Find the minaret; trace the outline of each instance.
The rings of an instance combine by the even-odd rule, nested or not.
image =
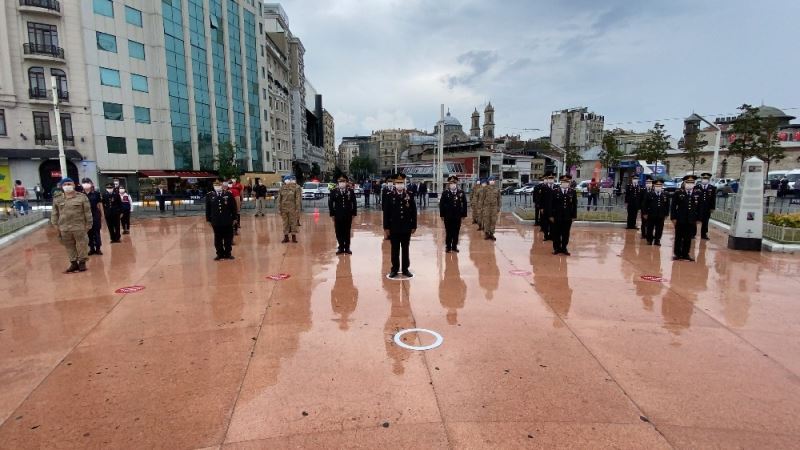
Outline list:
[[[472,121],[470,132],[471,136],[480,138],[481,128],[480,130],[479,120],[480,116],[476,107],[471,117]]]
[[[492,140],[495,138],[494,127],[495,129],[494,116],[494,109],[490,101],[484,110],[485,118],[484,116],[483,135],[483,140]]]

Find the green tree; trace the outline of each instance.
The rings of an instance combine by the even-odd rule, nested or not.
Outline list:
[[[758,155],[766,164],[766,169],[764,173],[766,179],[772,162],[778,162],[785,158],[784,148],[780,146],[780,142],[778,138],[778,121],[770,117],[760,119],[760,126],[761,130],[758,137],[757,142],[759,148]]]
[[[658,162],[666,159],[667,155],[667,151],[670,147],[669,139],[670,135],[666,134],[663,124],[656,122],[653,128],[648,131],[649,136],[637,146],[636,157],[639,160],[643,160],[650,164],[655,164],[655,168],[654,172],[658,173]]]
[[[611,132],[605,132],[602,143],[603,150],[599,154],[599,160],[601,164],[607,171],[607,177],[609,169],[617,165],[618,165],[625,154],[623,150],[619,148],[616,138]]]
[[[572,145],[566,147],[564,157],[565,171],[574,166],[578,166],[584,161],[577,147]]]
[[[317,162],[313,163],[312,162],[311,170],[311,174],[312,178],[317,178],[318,180],[321,174],[321,169]]]
[[[332,173],[332,177],[333,181],[335,181],[344,174],[344,173],[341,168],[337,165],[336,165]]]
[[[693,133],[686,136],[684,146],[683,152],[681,156],[685,160],[690,164],[692,173],[696,173],[696,166],[698,162],[702,164],[705,163],[705,159],[701,156],[702,150],[707,144],[707,141],[698,141],[698,135]]]
[[[374,173],[376,169],[376,165],[375,161],[365,156],[357,156],[351,159],[349,170],[350,168],[350,173],[353,178],[359,180],[363,179],[370,174]]]
[[[762,144],[758,142],[762,132],[762,122],[758,115],[758,108],[752,106],[748,104],[744,104],[737,109],[742,112],[733,123],[731,127],[731,132],[734,139],[728,146],[728,151],[729,155],[740,156],[742,167],[745,160],[758,155],[762,149]]]
[[[220,178],[225,180],[241,175],[242,171],[237,167],[236,156],[237,150],[235,145],[230,142],[223,142],[219,144],[217,156],[214,159],[214,166],[217,171]]]

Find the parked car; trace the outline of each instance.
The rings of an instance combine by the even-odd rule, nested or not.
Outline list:
[[[529,183],[517,188],[516,188],[511,192],[514,194],[520,194],[531,193],[535,184],[531,183]],[[526,192],[526,189],[530,190]]]
[[[588,196],[588,191],[589,185],[591,182],[591,180],[583,180],[577,184],[576,188],[575,188],[578,193],[585,197]]]
[[[517,188],[516,186],[509,186],[505,188],[501,191],[502,196],[503,195],[510,195],[514,194]]]
[[[734,181],[734,179],[732,178],[722,178],[718,179],[712,179],[711,183],[714,187],[718,189],[718,190],[728,185]]]
[[[356,197],[360,197],[363,193],[363,190],[361,186],[357,184],[353,187]]]
[[[319,192],[324,196],[328,196],[330,193],[331,188],[332,188],[330,184],[322,183],[319,188]]]
[[[770,189],[777,190],[779,187],[780,180],[788,175],[790,171],[784,170],[777,170],[775,171],[770,171],[765,182],[765,189]]]
[[[320,189],[320,183],[316,182],[305,182],[302,188],[302,199],[306,200],[309,199],[318,199],[324,196]]]
[[[664,180],[664,190],[668,193],[672,194],[683,184],[682,177],[672,177],[674,178]]]

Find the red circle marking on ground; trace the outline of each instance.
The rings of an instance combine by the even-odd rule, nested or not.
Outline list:
[[[146,288],[144,287],[146,286],[135,285],[133,286],[129,286],[120,288],[115,291],[115,293],[124,294],[128,294],[138,292]]]
[[[290,276],[289,274],[281,273],[280,274],[270,275],[265,278],[276,281],[280,281],[288,279]]]
[[[663,277],[655,275],[644,275],[640,277],[642,281],[657,282],[662,282],[666,281]]]
[[[531,272],[530,271],[518,270],[511,270],[508,272],[512,275],[519,276],[526,276],[531,275]]]

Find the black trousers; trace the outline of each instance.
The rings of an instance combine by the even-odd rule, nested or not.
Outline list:
[[[458,241],[461,225],[461,218],[444,218],[445,230],[446,234],[445,239],[447,249],[457,249]]]
[[[339,250],[349,250],[350,248],[352,216],[345,217],[336,217],[334,220],[335,232]]]
[[[546,216],[542,210],[540,217],[540,221],[541,229],[544,234],[544,239],[552,239],[552,231],[553,225]]]
[[[92,227],[87,233],[89,241],[89,246],[90,250],[100,250],[102,244],[100,231],[101,227],[101,221],[99,217],[93,217]]]
[[[121,213],[118,211],[113,210],[106,212],[105,216],[107,227],[109,232],[111,241],[119,241],[121,236],[120,231],[120,225]]]
[[[598,194],[590,194],[588,198],[587,208],[587,212],[589,210],[591,205],[594,204],[595,208],[595,210],[597,210],[598,200]]]
[[[703,212],[702,217],[701,233],[701,237],[704,237],[708,235],[710,216],[711,218],[711,211],[707,211]],[[696,236],[696,232],[695,230],[695,234]]]
[[[403,272],[408,271],[410,266],[409,253],[409,248],[411,233],[390,233],[391,249],[391,265],[392,263],[391,272],[398,272],[401,266]],[[401,246],[402,248],[402,266],[401,265],[400,258]]]
[[[551,224],[552,228],[550,234],[553,241],[553,248],[555,252],[567,251],[567,247],[569,242],[572,220],[556,219],[555,223]]]
[[[675,233],[674,256],[679,257],[688,257],[690,252],[692,236],[696,234],[696,224],[694,223],[676,222],[675,229]]]
[[[122,230],[127,231],[129,230],[130,226],[130,220],[131,212],[129,211],[123,211],[120,217]]]
[[[159,209],[160,212],[165,212],[165,199],[163,198],[158,198],[157,201],[158,201]]]
[[[645,236],[648,242],[659,241],[662,237],[665,218],[654,217],[650,216],[645,222]]]
[[[370,207],[370,191],[364,191],[363,193],[365,200],[365,207]]]
[[[420,208],[421,207],[426,207],[427,205],[427,200],[428,198],[427,193],[417,193]]]
[[[540,207],[539,209],[538,205],[534,204],[535,216],[535,225],[539,226],[540,224]]]
[[[636,227],[637,217],[639,209],[637,206],[629,204],[627,208],[627,228],[631,229]]]
[[[233,236],[233,225],[218,225],[216,226],[212,226],[214,233],[214,243],[217,256],[220,257],[231,256]]]

